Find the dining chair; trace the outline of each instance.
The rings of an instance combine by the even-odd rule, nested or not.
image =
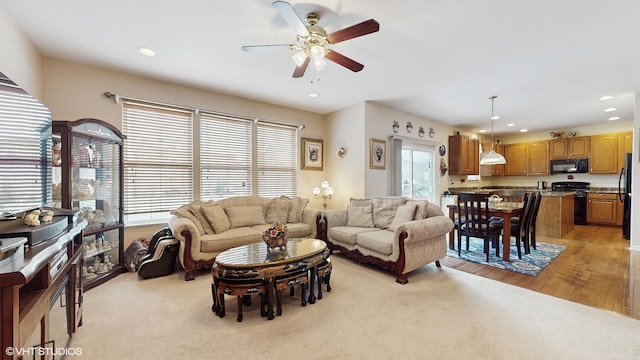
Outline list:
[[[515,237],[515,245],[517,249],[518,258],[522,260],[522,247],[524,247],[524,253],[529,255],[530,251],[528,237],[528,228],[527,226],[530,222],[530,217],[532,213],[532,209],[534,204],[534,193],[526,192],[522,198],[523,208],[522,212],[518,218],[512,218],[510,229],[510,234],[501,234],[504,236]],[[490,218],[490,223],[494,226],[503,229],[503,218],[495,217]],[[510,251],[507,249],[503,249],[503,251]]]
[[[486,255],[486,261],[489,261],[490,244],[496,248],[496,256],[499,257],[499,239],[501,232],[501,228],[491,224],[489,220],[489,200],[490,194],[482,193],[459,193],[457,202],[458,224],[458,255],[461,256],[461,239],[463,235],[466,237],[466,250],[469,251],[469,237],[483,238],[484,242],[484,251]]]
[[[527,234],[527,240],[530,246],[536,249],[536,225],[537,217],[540,207],[542,199],[541,192],[535,192],[534,195],[534,204],[533,204],[529,221],[526,225],[527,229],[526,228]]]

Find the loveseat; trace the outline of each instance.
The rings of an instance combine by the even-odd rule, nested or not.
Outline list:
[[[321,210],[307,208],[308,200],[300,197],[290,198],[284,196],[277,198],[271,198],[248,196],[239,196],[217,201],[195,201],[172,211],[169,221],[169,226],[176,239],[180,240],[179,259],[186,272],[185,280],[194,280],[197,269],[206,268],[211,268],[218,254],[233,247],[262,241],[262,235],[272,224],[278,222],[286,224],[291,238],[302,237],[308,237],[317,238],[319,225],[321,218]]]
[[[440,207],[425,200],[413,200],[402,197],[386,197],[369,199],[351,199],[347,209],[325,211],[323,219],[326,227],[325,240],[332,251],[338,250],[346,256],[360,262],[373,263],[385,269],[395,271],[397,283],[404,284],[408,283],[407,274],[412,271],[434,261],[439,268],[439,260],[445,256],[447,251],[446,234],[454,228],[453,222],[441,211]]]

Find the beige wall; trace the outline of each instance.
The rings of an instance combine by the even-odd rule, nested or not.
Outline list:
[[[43,94],[42,101],[52,112],[54,120],[72,120],[88,117],[102,119],[121,129],[121,106],[102,94],[107,91],[123,96],[143,99],[197,108],[291,124],[301,124],[306,125],[301,132],[302,137],[324,139],[324,116],[298,110],[240,98],[122,73],[115,71],[53,59],[47,58],[42,60],[43,70]],[[324,172],[312,171],[300,171],[298,184],[300,196],[313,199],[311,184],[318,184],[324,180]],[[125,246],[139,237],[149,237],[157,230],[167,225],[126,227],[125,231]],[[311,206],[321,208],[321,203],[312,203]]]
[[[41,99],[41,68],[40,63],[41,57],[22,31],[4,9],[0,7],[0,42],[1,46],[0,55],[0,71],[6,75],[30,94],[37,99]]]

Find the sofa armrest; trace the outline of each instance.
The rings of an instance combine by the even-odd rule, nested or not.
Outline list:
[[[424,240],[442,236],[453,230],[454,226],[453,221],[446,216],[440,215],[442,216],[434,216],[426,219],[410,221],[397,227],[395,231],[395,239],[397,240],[402,232],[406,231],[407,235],[405,240],[405,244]]]
[[[174,237],[180,241],[179,255],[178,257],[183,267],[188,270],[191,269],[195,269],[193,255],[200,252],[201,244],[200,234],[195,224],[188,218],[172,215],[169,220],[168,224],[172,232]],[[192,280],[195,276],[194,270],[186,276],[186,280]]]
[[[317,238],[318,230],[318,225],[321,215],[321,211],[317,209],[311,208],[304,208],[302,214],[302,219],[301,217],[302,222],[311,226],[312,230],[311,238]]]

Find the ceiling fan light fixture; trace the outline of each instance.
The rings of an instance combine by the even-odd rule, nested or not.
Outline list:
[[[317,70],[319,71],[325,68],[327,65],[326,61],[322,58],[314,58],[314,65],[316,69]]]
[[[301,66],[304,62],[307,56],[304,50],[301,50],[293,55],[292,58],[294,62],[297,66]]]
[[[310,47],[310,53],[311,57],[315,60],[324,58],[325,54],[325,50],[322,46],[318,45],[314,45]]]

